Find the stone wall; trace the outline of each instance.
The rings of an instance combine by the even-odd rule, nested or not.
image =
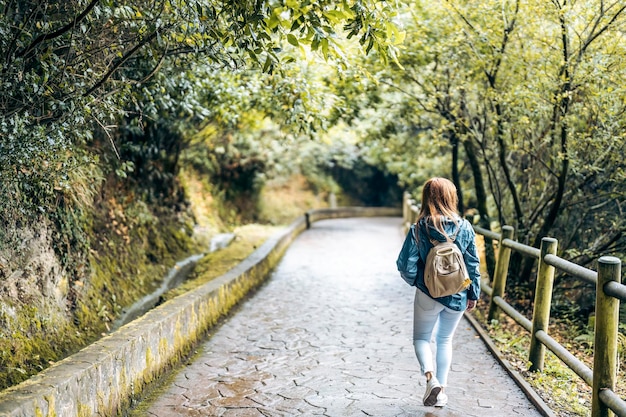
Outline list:
[[[167,302],[75,354],[61,361],[21,384],[0,393],[0,417],[58,417],[117,416],[130,406],[132,400],[138,397],[146,386],[176,365],[204,336],[208,330],[252,289],[260,285],[269,275],[290,243],[313,222],[327,218],[393,216],[402,216],[401,208],[352,208],[312,210],[296,220],[282,232],[270,239],[241,263],[225,274],[197,289]]]

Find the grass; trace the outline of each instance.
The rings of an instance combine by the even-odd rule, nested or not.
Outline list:
[[[251,254],[269,238],[285,227],[279,226],[252,224],[236,227],[234,231],[235,237],[231,243],[227,247],[212,253],[208,254],[201,259],[188,279],[181,285],[167,292],[164,296],[164,300],[168,300],[192,290],[222,275],[234,267]]]
[[[287,224],[293,221],[297,217],[302,215],[308,210],[328,207],[326,194],[315,194],[311,191],[307,182],[306,178],[301,175],[295,175],[283,180],[274,180],[266,185],[261,192],[258,213],[260,221],[272,224]]]
[[[264,224],[249,224],[238,226],[232,231],[235,235],[234,240],[225,248],[209,254],[202,258],[188,279],[180,286],[164,294],[164,300],[168,300],[202,285],[222,275],[237,265],[264,243],[267,239],[277,233],[296,218],[303,215],[306,211],[315,208],[328,207],[323,198],[313,193],[303,176],[295,175],[282,181],[275,181],[267,184],[263,187],[259,204],[259,218]],[[203,184],[189,174],[186,179],[188,189],[188,198],[194,202],[196,219],[206,219],[198,224],[212,223],[208,220],[217,218],[216,209],[206,202],[206,195],[210,195],[207,184]]]
[[[530,372],[528,359],[530,343],[530,334],[513,320],[506,315],[502,314],[499,320],[487,324],[488,300],[482,299],[474,313],[476,318],[505,358],[509,363],[533,388],[554,413],[561,417],[567,417],[590,416],[592,389],[585,382],[557,357],[546,348],[544,367],[543,372]],[[564,322],[555,321],[549,330],[550,336],[566,348],[589,368],[593,369],[593,355],[590,351],[588,338],[581,338],[577,340],[573,327]],[[622,356],[620,369],[618,371],[616,392],[623,399],[626,395],[626,388],[623,382],[626,378],[624,360]]]

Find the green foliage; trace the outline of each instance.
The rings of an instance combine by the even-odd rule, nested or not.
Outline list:
[[[488,324],[484,323],[486,317],[482,316],[483,325],[498,349],[511,367],[521,374],[546,403],[557,415],[578,416],[585,416],[589,415],[591,396],[591,388],[551,352],[547,350],[545,358],[544,368],[542,372],[528,372],[528,351],[530,344],[530,336],[527,331],[506,317],[501,321],[495,320]],[[558,335],[551,331],[551,336],[556,337],[558,342],[565,346],[580,359],[588,361],[591,356],[586,356],[586,350],[577,351],[577,343],[572,344],[570,339],[564,338],[562,334]],[[477,310],[476,315],[481,316],[481,312]]]
[[[295,146],[314,137],[325,128],[334,97],[328,94],[317,73],[317,58],[345,65],[344,35],[355,36],[362,47],[383,60],[393,56],[403,35],[392,22],[394,3],[366,1],[276,2],[217,2],[210,0],[177,1],[167,0],[126,2],[69,0],[65,1],[5,1],[0,9],[0,138],[0,214],[4,227],[0,231],[0,294],[5,300],[11,279],[20,274],[37,282],[20,282],[18,286],[41,286],[43,304],[60,323],[41,322],[42,311],[20,310],[30,302],[22,293],[14,300],[18,325],[3,320],[1,330],[10,332],[11,345],[0,346],[9,374],[0,376],[2,384],[17,382],[106,331],[121,309],[150,290],[163,273],[162,268],[190,249],[186,211],[186,202],[179,181],[180,164],[188,164],[209,177],[218,193],[215,197],[230,204],[223,210],[254,217],[256,195],[264,179],[296,171],[301,167],[281,158],[296,155]],[[55,249],[50,272],[31,271],[33,254],[23,251],[32,242],[23,242],[28,232]],[[197,138],[194,134],[206,127],[217,129],[210,136]],[[20,316],[34,323],[36,330],[19,323]],[[60,336],[50,330],[56,325]]]
[[[26,1],[3,3],[0,15],[0,85],[4,93],[0,99],[0,216],[5,226],[0,231],[0,292],[9,275],[29,266],[28,254],[15,255],[30,227],[51,230],[50,239],[60,265],[62,303],[67,302],[67,320],[76,320],[96,335],[126,302],[145,291],[147,282],[141,281],[124,295],[116,294],[103,274],[116,275],[117,268],[127,269],[138,260],[127,261],[117,250],[143,237],[132,235],[139,230],[152,230],[158,218],[187,209],[178,178],[181,162],[190,163],[212,181],[226,207],[224,216],[235,220],[243,213],[252,218],[262,179],[291,166],[281,160],[281,152],[324,127],[325,112],[319,110],[331,107],[308,81],[315,79],[296,60],[313,52],[329,60],[342,59],[341,25],[353,25],[351,33],[379,53],[394,50],[399,32],[393,30],[389,5],[379,2],[232,2],[227,4],[206,0],[189,1],[89,2],[74,0],[66,2]],[[165,262],[165,252],[181,253],[167,244],[162,250],[146,249],[149,262]],[[218,132],[208,140],[191,141],[195,132],[207,126],[215,126]],[[125,208],[114,217],[102,218],[96,213],[121,203]],[[267,135],[263,127],[267,118],[274,119]],[[156,233],[148,238],[158,247],[160,240]],[[92,260],[94,250],[102,257],[102,263]],[[118,200],[104,197],[114,189]]]
[[[576,262],[587,266],[601,254],[621,255],[626,244],[621,209],[626,195],[623,154],[626,138],[623,134],[625,91],[616,80],[626,73],[624,54],[622,26],[626,20],[626,10],[616,3],[603,8],[598,1],[563,5],[559,2],[520,1],[505,1],[437,3],[413,2],[410,14],[398,14],[408,34],[404,52],[400,57],[401,68],[392,66],[377,68],[367,61],[369,71],[378,70],[366,87],[355,90],[347,88],[345,98],[359,107],[348,113],[353,125],[363,129],[365,141],[373,156],[387,165],[411,192],[429,176],[442,175],[454,178],[463,187],[473,183],[474,192],[463,191],[472,204],[477,204],[479,196],[489,204],[484,214],[501,223],[513,225],[523,241],[537,247],[542,237],[548,235],[558,238],[561,251],[577,247]],[[527,261],[520,276],[525,283],[532,265]],[[482,198],[480,190],[490,193]]]
[[[282,73],[285,64],[312,50],[328,59],[341,58],[340,34],[342,25],[350,26],[350,36],[360,36],[361,43],[383,55],[394,50],[401,34],[390,21],[394,13],[390,4],[379,2],[324,1],[315,3],[283,2],[231,2],[227,4],[206,0],[183,1],[91,2],[73,0],[68,2],[36,1],[9,2],[3,5],[0,17],[0,83],[3,93],[0,103],[0,174],[0,190],[5,198],[0,205],[6,223],[29,222],[31,218],[53,216],[59,190],[71,200],[97,194],[100,172],[107,178],[110,172],[148,184],[147,196],[156,198],[176,192],[175,180],[178,158],[186,145],[184,133],[197,130],[198,126],[226,114],[236,118],[238,113],[235,107],[226,112],[216,109],[223,103],[232,103],[220,96],[208,97],[202,94],[207,85],[212,93],[228,90],[228,83],[215,77],[255,63],[267,73]],[[318,123],[302,110],[315,96],[292,88],[295,82],[285,89],[257,90],[261,102],[271,95],[283,98],[288,121],[312,128]],[[79,178],[89,189],[75,192],[71,174],[76,171],[97,173],[90,181]],[[267,86],[278,86],[292,74],[278,75]],[[204,78],[213,71],[213,86]]]

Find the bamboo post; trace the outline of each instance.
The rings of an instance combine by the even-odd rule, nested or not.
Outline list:
[[[547,254],[556,255],[558,243],[557,239],[544,237],[541,244],[538,270],[537,275],[533,312],[531,338],[529,354],[530,368],[531,371],[541,371],[544,365],[545,347],[536,337],[536,333],[541,330],[547,333],[549,324],[551,303],[555,271],[554,267],[545,263],[544,258]]]
[[[621,262],[617,257],[603,256],[598,261],[598,276],[596,292],[595,329],[593,375],[592,417],[608,417],[614,414],[599,398],[599,392],[603,389],[615,390],[617,370],[617,351],[619,316],[619,300],[604,293],[605,284],[611,281],[621,282]]]
[[[489,308],[488,319],[490,321],[498,318],[499,314],[499,310],[494,301],[494,297],[501,297],[502,299],[505,290],[511,250],[510,248],[504,246],[502,243],[505,239],[512,239],[514,231],[513,227],[504,225],[502,231],[499,246],[498,256],[494,273],[492,291]]]

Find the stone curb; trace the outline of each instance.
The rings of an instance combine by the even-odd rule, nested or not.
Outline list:
[[[464,315],[478,334],[490,352],[491,352],[498,362],[520,388],[541,414],[545,417],[557,417],[554,413],[534,389],[510,364],[505,358],[478,321],[472,314],[466,312]]]
[[[141,317],[18,385],[0,393],[0,417],[59,417],[116,416],[121,414],[142,391],[146,386],[180,361],[196,345],[209,329],[251,290],[263,282],[280,259],[291,242],[313,222],[324,219],[354,217],[398,217],[402,215],[402,208],[344,207],[346,208],[312,210],[297,219],[283,231],[270,239],[238,265],[223,275],[195,290],[177,297],[150,311]]]

